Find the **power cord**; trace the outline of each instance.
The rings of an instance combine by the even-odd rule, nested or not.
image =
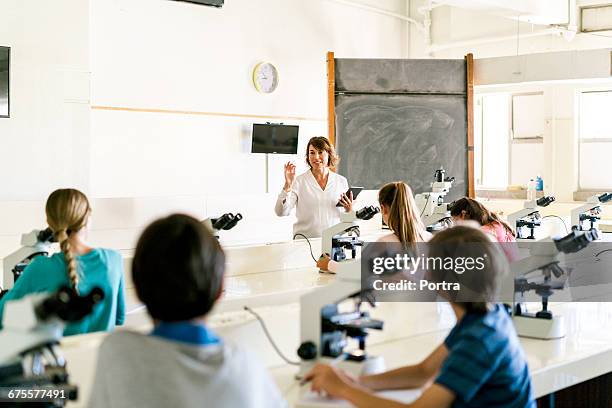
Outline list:
[[[553,217],[559,219],[563,224],[567,235],[568,233],[569,235],[569,230],[567,225],[564,219],[556,215],[548,215],[543,217],[542,218],[542,219],[546,218],[550,218]]]
[[[419,217],[420,218],[422,218],[424,213],[426,210],[429,204],[429,200],[431,195],[431,193],[428,193],[427,195],[426,202],[422,211]]]
[[[314,256],[312,251],[312,247],[310,242],[308,238],[303,234],[299,233],[295,233],[293,237],[294,240],[297,236],[301,236],[306,239],[306,240],[308,244],[310,249],[310,253],[313,260],[316,264],[317,261]]]
[[[595,258],[597,258],[602,254],[606,252],[612,251],[612,249],[607,249],[603,250],[595,254],[594,255]]]
[[[291,365],[300,365],[300,362],[292,361],[287,358],[280,350],[272,338],[268,330],[266,325],[261,316],[249,307],[245,305],[243,309],[250,313],[257,319],[261,326],[267,338],[278,355],[287,363]]]

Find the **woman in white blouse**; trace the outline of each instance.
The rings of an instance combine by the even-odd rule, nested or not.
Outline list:
[[[285,184],[278,197],[275,207],[275,211],[278,216],[286,216],[290,215],[292,208],[296,207],[297,222],[293,226],[294,239],[296,234],[302,234],[309,238],[321,236],[323,230],[339,222],[341,211],[352,211],[352,193],[348,197],[346,193],[349,187],[346,178],[333,171],[339,159],[333,147],[325,137],[313,137],[307,144],[306,161],[311,169],[298,176],[295,175],[296,166],[289,162],[284,167]],[[341,207],[335,206],[339,202]]]

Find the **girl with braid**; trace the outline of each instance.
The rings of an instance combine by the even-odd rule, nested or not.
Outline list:
[[[35,258],[26,268],[13,287],[0,301],[0,318],[3,318],[4,302],[22,298],[32,293],[45,292],[53,292],[64,286],[69,286],[82,295],[87,294],[96,286],[101,288],[105,295],[104,300],[94,308],[93,312],[80,321],[68,324],[65,328],[64,335],[71,335],[99,331],[110,331],[117,325],[122,325],[125,317],[123,262],[120,254],[114,250],[90,247],[85,241],[88,222],[91,212],[89,201],[83,193],[75,189],[60,189],[53,192],[47,200],[45,209],[48,224],[62,251],[48,257],[40,256]]]

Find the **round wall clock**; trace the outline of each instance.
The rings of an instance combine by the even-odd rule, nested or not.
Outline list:
[[[270,63],[266,62],[261,62],[254,67],[253,74],[253,82],[255,87],[259,92],[266,93],[271,93],[277,88],[278,84],[278,72],[275,66]]]

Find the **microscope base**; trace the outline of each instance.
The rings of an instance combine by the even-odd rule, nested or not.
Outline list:
[[[517,334],[521,337],[549,340],[552,339],[557,339],[565,337],[565,326],[563,316],[554,315],[551,319],[538,318],[533,316],[511,316],[516,329]]]

